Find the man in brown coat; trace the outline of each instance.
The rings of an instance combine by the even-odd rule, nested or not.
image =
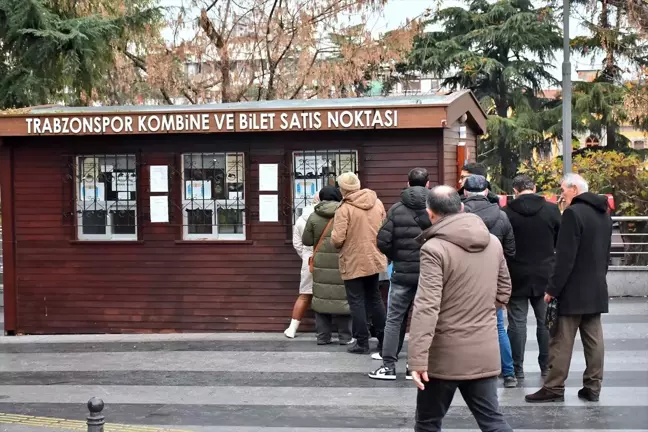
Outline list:
[[[421,234],[420,278],[411,321],[409,345],[409,364],[413,379],[418,388],[415,432],[440,431],[443,419],[458,388],[482,431],[512,432],[499,410],[497,392],[497,377],[500,373],[500,355],[497,328],[496,309],[507,303],[511,292],[511,283],[501,244],[488,230],[480,218],[473,214],[462,213],[461,199],[455,190],[448,186],[437,186],[431,190],[427,200],[427,209],[433,226]]]
[[[386,271],[387,259],[379,250],[376,243],[377,233],[386,217],[384,206],[374,191],[367,189],[360,189],[360,181],[354,173],[348,172],[339,176],[337,180],[343,196],[343,201],[335,213],[334,224],[331,240],[333,246],[339,249],[339,270],[346,289],[356,343],[348,348],[349,353],[360,354],[369,354],[369,332],[367,320],[367,310],[371,315],[373,324],[378,331],[379,344],[381,346],[385,323],[385,308],[379,289],[379,273]]]

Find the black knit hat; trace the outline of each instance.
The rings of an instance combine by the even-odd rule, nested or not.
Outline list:
[[[333,201],[340,202],[343,198],[341,193],[339,189],[338,189],[333,186],[324,186],[319,192],[319,197],[320,201]]]

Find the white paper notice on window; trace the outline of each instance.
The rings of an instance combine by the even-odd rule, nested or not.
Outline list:
[[[150,196],[150,217],[152,223],[169,223],[169,215],[168,196],[164,195],[165,196]]]
[[[271,192],[278,191],[278,164],[259,164],[259,191],[266,191]]]
[[[275,194],[271,195],[259,195],[259,222],[278,222],[278,195]]]
[[[168,193],[168,166],[164,165],[151,165],[150,168],[150,192],[155,193]]]

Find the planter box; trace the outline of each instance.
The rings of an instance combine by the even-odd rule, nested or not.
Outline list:
[[[648,296],[648,267],[640,266],[610,266],[607,277],[609,297],[625,296]]]

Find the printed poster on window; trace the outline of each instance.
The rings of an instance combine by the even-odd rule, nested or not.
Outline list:
[[[118,192],[132,192],[136,191],[136,174],[131,172],[113,172],[112,179],[112,190]]]
[[[316,179],[305,179],[301,180],[295,180],[294,185],[294,199],[305,199],[309,200],[313,198],[318,190],[318,183]]]
[[[205,180],[206,181],[201,180],[193,181],[185,181],[185,199],[192,200],[212,200],[211,189],[211,181]]]
[[[93,178],[92,181],[84,181],[81,186],[80,195],[82,201],[105,201],[105,187],[104,183],[95,182]]]
[[[323,174],[327,174],[329,162],[325,157],[312,155],[303,155],[295,158],[295,174],[296,178],[308,178],[310,179],[318,177]]]
[[[226,162],[226,183],[243,183],[244,179],[243,175],[243,169],[244,161],[243,154],[228,154]]]
[[[337,157],[337,169],[335,174],[339,175],[346,172],[356,172],[356,157],[355,153],[348,153],[346,154],[339,154]]]

